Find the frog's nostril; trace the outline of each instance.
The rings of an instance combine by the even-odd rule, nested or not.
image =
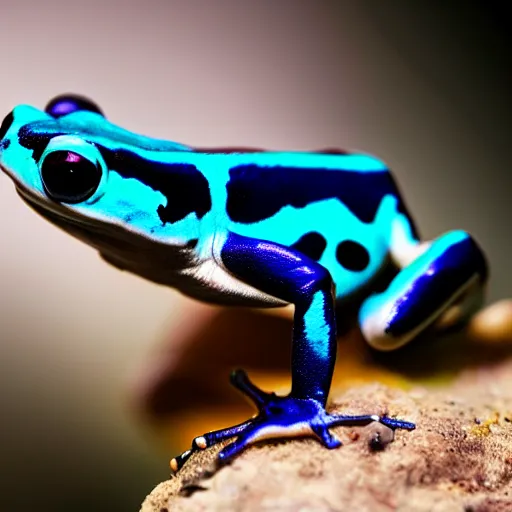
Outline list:
[[[5,136],[7,132],[12,124],[14,120],[14,117],[12,111],[4,118],[4,119],[0,127],[0,140],[2,140]]]

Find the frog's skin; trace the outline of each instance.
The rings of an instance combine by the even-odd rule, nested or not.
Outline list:
[[[17,106],[4,120],[0,129],[0,166],[13,180],[21,197],[42,216],[97,249],[109,263],[202,300],[250,306],[295,305],[292,359],[292,391],[285,397],[260,391],[241,370],[232,375],[233,384],[255,402],[260,414],[239,425],[195,438],[191,447],[170,464],[177,471],[193,452],[232,437],[238,438],[219,453],[220,461],[225,461],[260,439],[310,435],[316,437],[329,449],[342,444],[328,430],[335,425],[364,425],[376,420],[391,428],[414,429],[413,423],[379,415],[347,416],[328,414],[325,409],[336,356],[335,303],[360,299],[359,324],[365,339],[377,350],[391,350],[406,344],[430,326],[456,324],[479,308],[487,271],[486,261],[476,242],[464,231],[452,231],[431,241],[421,241],[386,164],[372,156],[341,151],[307,152],[272,152],[244,149],[198,149],[134,134],[110,123],[95,104],[82,97],[67,95],[54,98],[43,111],[25,105]]]

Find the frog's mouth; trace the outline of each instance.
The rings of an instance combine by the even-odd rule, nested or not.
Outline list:
[[[89,233],[92,231],[97,231],[106,228],[101,223],[85,217],[81,218],[76,215],[72,216],[68,214],[64,208],[57,204],[51,204],[48,202],[44,202],[37,196],[23,187],[16,184],[16,191],[26,204],[39,214],[51,222],[64,230],[69,231],[73,228],[85,233]]]
[[[102,252],[113,253],[133,253],[140,244],[139,237],[135,234],[129,232],[121,226],[79,215],[74,211],[72,216],[65,208],[57,203],[54,204],[43,200],[25,187],[16,185],[16,191],[25,203],[38,214],[62,230]]]
[[[139,233],[128,230],[122,225],[82,216],[74,212],[71,216],[65,207],[45,201],[26,188],[16,185],[16,190],[25,203],[37,213],[56,226],[71,235],[99,251],[103,257],[120,268],[129,270],[156,282],[162,282],[161,277],[167,273],[169,268],[182,269],[196,265],[192,249],[185,248],[181,245],[176,245],[176,250],[172,250],[173,245],[163,240],[159,241],[145,237]],[[150,258],[140,258],[141,253],[153,256]],[[161,268],[166,269],[166,273],[158,274]]]

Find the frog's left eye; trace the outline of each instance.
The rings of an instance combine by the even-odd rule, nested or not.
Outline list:
[[[46,156],[40,168],[41,176],[45,190],[50,197],[56,201],[72,204],[82,202],[91,197],[97,189],[102,179],[102,171],[99,165],[78,154],[71,151],[54,151]]]
[[[44,190],[50,199],[61,203],[74,204],[80,203],[88,200],[93,201],[102,193],[103,186],[107,178],[107,167],[96,146],[76,137],[68,136],[59,136],[52,139],[40,158],[39,165],[40,176]]]

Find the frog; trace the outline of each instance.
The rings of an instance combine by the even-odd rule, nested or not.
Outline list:
[[[189,448],[171,460],[171,468],[177,472],[195,452],[229,440],[216,457],[219,463],[227,463],[253,445],[267,439],[284,440],[296,437],[312,437],[331,450],[343,444],[330,429],[341,426],[361,426],[379,423],[393,430],[414,431],[416,423],[385,414],[344,415],[326,411],[337,353],[337,310],[356,304],[355,324],[373,351],[395,351],[430,331],[462,327],[482,305],[489,271],[486,256],[473,236],[463,230],[451,230],[432,239],[421,238],[392,173],[383,161],[367,153],[333,149],[310,151],[280,151],[243,147],[203,148],[140,135],[110,122],[97,104],[81,94],[62,94],[50,100],[43,110],[26,104],[15,106],[0,126],[0,166],[26,204],[51,223],[95,249],[107,263],[204,302],[232,307],[293,307],[291,390],[284,396],[258,388],[243,369],[233,370],[230,382],[254,404],[257,413],[242,423],[196,436]]]

